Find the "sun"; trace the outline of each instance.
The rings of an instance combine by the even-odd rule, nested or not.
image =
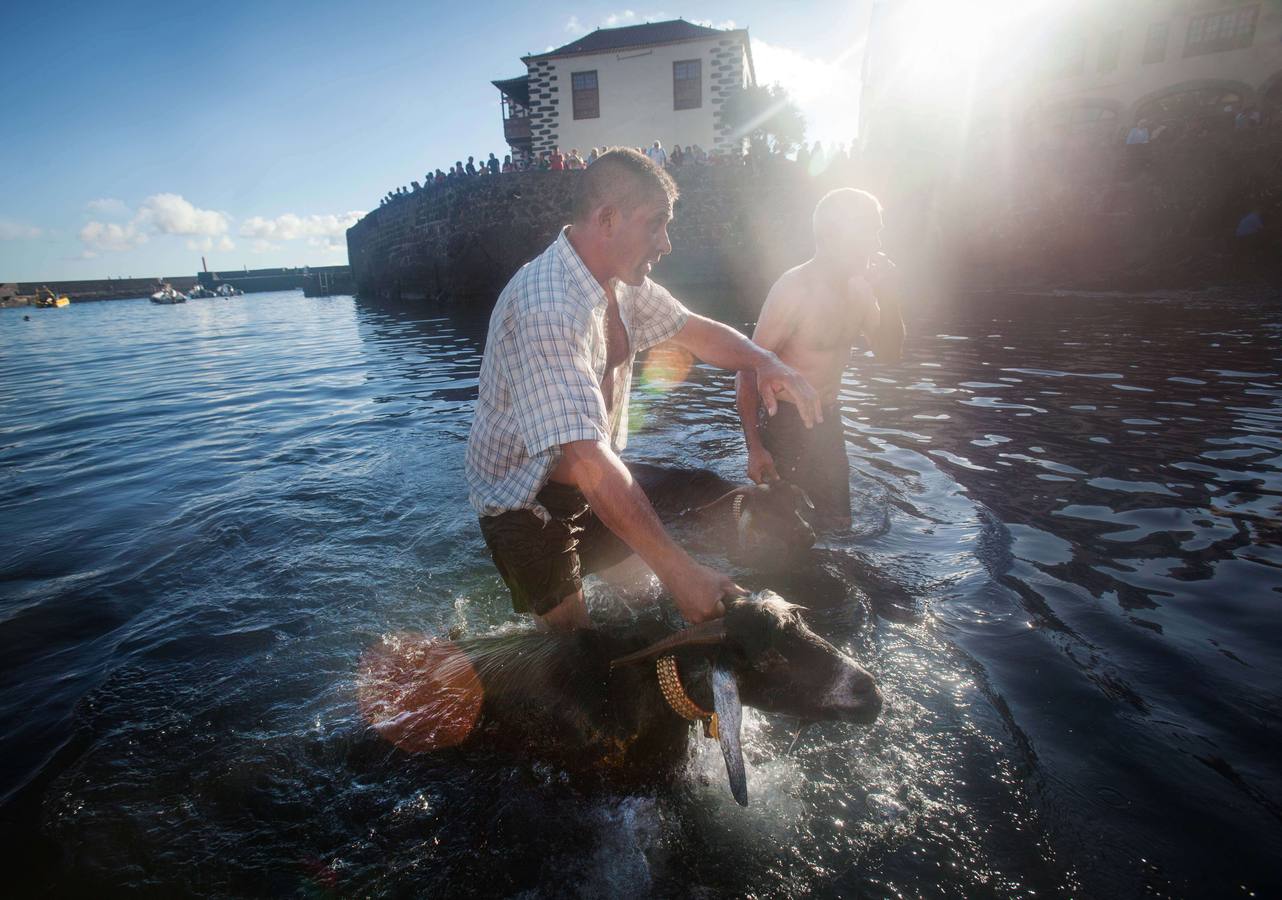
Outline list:
[[[883,69],[878,76],[927,90],[967,77],[984,61],[1020,52],[1029,30],[1048,17],[1080,4],[1083,0],[974,0],[964,3],[947,0],[909,0],[903,3],[887,3],[875,9],[870,29],[869,67]]]

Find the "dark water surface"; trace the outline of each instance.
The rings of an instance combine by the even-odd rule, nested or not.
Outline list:
[[[734,805],[715,749],[705,745],[671,791],[607,796],[543,765],[459,753],[411,756],[384,745],[362,722],[355,696],[361,654],[403,631],[482,633],[517,627],[466,502],[462,465],[485,323],[288,292],[162,307],[135,300],[0,314],[0,760],[7,872],[25,892],[274,895],[602,895],[1135,896],[1269,896],[1282,883],[1282,651],[1282,298],[1235,295],[968,297],[946,308],[913,313],[907,361],[889,367],[855,356],[843,392],[857,525],[816,550],[814,569],[770,582],[878,677],[888,702],[874,726],[816,726],[795,744],[791,725],[750,711],[746,722],[752,807]],[[742,474],[743,454],[728,375],[698,367],[677,382],[647,376],[637,390],[631,455]],[[589,586],[593,604],[610,605],[609,588]]]

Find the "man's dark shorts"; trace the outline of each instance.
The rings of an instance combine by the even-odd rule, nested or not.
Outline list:
[[[480,518],[481,531],[497,568],[512,595],[514,610],[546,615],[565,598],[581,589],[583,575],[603,570],[625,559],[633,551],[591,511],[584,495],[572,486],[549,482],[536,497],[552,518],[546,524],[532,511],[525,509]]]
[[[780,401],[776,414],[772,418],[763,411],[759,413],[759,430],[765,447],[773,457],[776,469],[781,477],[806,491],[821,516],[846,520],[851,517],[851,499],[849,483],[849,466],[840,406],[835,404],[823,407],[824,421],[807,430],[795,405]]]

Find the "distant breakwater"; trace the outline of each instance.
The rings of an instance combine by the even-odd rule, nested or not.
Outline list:
[[[122,299],[131,299],[148,296],[158,289],[158,278],[132,278],[23,282],[14,285],[16,297],[9,303],[0,303],[0,305],[25,305],[25,298],[34,296],[45,286],[57,296],[66,296],[74,302],[81,302]],[[187,276],[165,276],[160,280],[171,284],[175,289],[186,292],[197,284],[197,276]]]
[[[514,272],[546,247],[569,220],[572,197],[580,171],[514,173],[476,178],[408,194],[367,214],[347,231],[349,260],[357,290],[362,296],[409,300],[426,299],[473,303],[492,302]],[[708,289],[737,297],[747,311],[755,314],[771,281],[787,268],[806,259],[812,249],[810,219],[816,197],[834,185],[831,179],[813,179],[790,165],[780,165],[763,175],[746,168],[694,167],[673,172],[681,193],[669,232],[674,250],[655,268],[654,279],[674,289]]]
[[[0,306],[22,306],[44,288],[59,296],[66,296],[73,302],[128,299],[151,296],[164,282],[185,293],[200,284],[211,290],[225,283],[245,293],[255,293],[302,289],[306,292],[322,294],[351,292],[350,273],[347,266],[305,266],[294,268],[245,269],[199,273],[195,275],[30,282],[0,286]]]

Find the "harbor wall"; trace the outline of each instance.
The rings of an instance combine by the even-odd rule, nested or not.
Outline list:
[[[675,291],[715,293],[753,318],[774,278],[812,252],[810,215],[819,196],[838,186],[872,190],[885,206],[883,244],[899,267],[902,287],[921,299],[952,297],[967,290],[1028,289],[1142,290],[1277,280],[1282,269],[1282,121],[1268,127],[1244,131],[1230,128],[1145,145],[1078,146],[1018,154],[957,156],[926,146],[917,153],[845,160],[818,173],[777,157],[760,164],[679,168],[673,174],[682,192],[669,231],[674,251],[655,267],[654,279]],[[579,171],[515,173],[466,179],[406,194],[367,214],[346,232],[352,277],[360,296],[489,305],[516,270],[546,247],[566,222]],[[1236,234],[1252,211],[1262,218],[1264,229],[1245,237]]]
[[[196,277],[203,286],[213,289],[223,282],[248,293],[305,289],[310,275],[323,273],[331,277],[348,276],[348,266],[329,266],[309,267],[305,266],[296,268],[271,268],[250,270],[246,269],[208,272],[201,272]]]
[[[347,231],[349,259],[356,288],[361,296],[458,302],[491,302],[516,270],[546,248],[570,218],[570,205],[580,171],[516,173],[472,179],[406,195],[369,213]],[[674,173],[681,193],[669,231],[673,252],[660,261],[652,276],[673,290],[699,288],[740,296],[744,308],[758,309],[770,282],[785,269],[806,259],[811,250],[810,217],[816,198],[831,185],[787,166],[765,175],[742,167],[698,167]]]

